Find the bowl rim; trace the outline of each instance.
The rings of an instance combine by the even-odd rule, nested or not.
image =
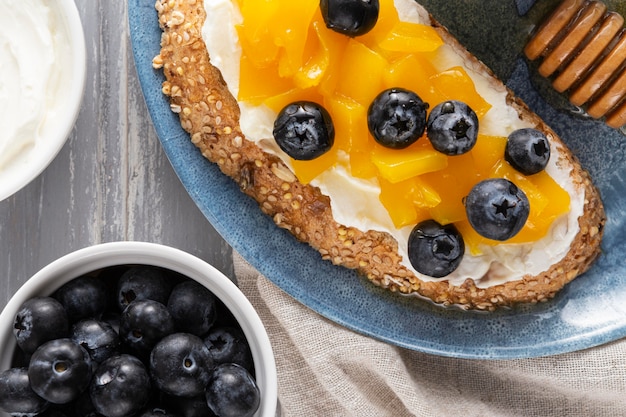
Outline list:
[[[13,348],[9,354],[0,356],[0,370],[9,369],[16,345],[12,331],[14,315],[24,301],[36,295],[49,294],[70,280],[86,273],[110,266],[129,264],[144,264],[162,267],[182,274],[199,282],[215,294],[231,311],[239,323],[246,337],[251,341],[250,346],[255,364],[256,379],[262,394],[260,405],[255,417],[275,417],[278,402],[277,373],[276,365],[269,337],[258,314],[248,299],[232,281],[213,266],[197,257],[179,249],[156,243],[133,241],[122,241],[96,244],[69,253],[53,261],[41,269],[26,281],[9,300],[0,314],[0,347],[11,344]],[[0,416],[7,416],[0,411]]]
[[[67,141],[70,135],[79,114],[85,89],[87,69],[86,52],[86,42],[81,18],[74,0],[58,0],[49,5],[61,20],[69,38],[69,42],[71,54],[71,61],[66,65],[73,77],[69,89],[62,94],[67,97],[65,110],[56,114],[53,129],[55,134],[51,137],[53,145],[46,147],[46,152],[38,153],[34,159],[19,169],[22,174],[15,176],[11,175],[0,183],[0,201],[5,200],[25,187],[44,171],[56,157]]]

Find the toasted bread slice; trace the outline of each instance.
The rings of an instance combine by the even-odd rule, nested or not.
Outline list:
[[[243,192],[256,200],[263,212],[272,217],[278,226],[288,230],[298,239],[316,248],[324,259],[338,265],[357,270],[374,284],[398,293],[419,295],[443,305],[457,305],[465,309],[493,310],[500,306],[509,306],[519,303],[535,303],[550,299],[566,284],[588,269],[599,253],[605,216],[601,199],[588,174],[553,131],[494,76],[488,68],[466,50],[449,32],[426,13],[427,18],[445,42],[475,72],[487,79],[490,88],[503,92],[505,105],[529,125],[544,132],[549,139],[556,159],[553,169],[561,170],[567,179],[567,189],[573,200],[580,202],[580,214],[573,217],[565,227],[576,229],[561,256],[542,270],[535,273],[520,273],[517,277],[501,282],[492,279],[498,272],[493,266],[475,276],[471,271],[454,282],[445,278],[429,279],[416,273],[407,263],[401,252],[398,240],[386,231],[364,230],[337,221],[333,211],[331,198],[314,185],[302,183],[283,159],[263,149],[243,134],[240,124],[240,105],[231,92],[220,70],[213,64],[202,35],[206,14],[202,0],[157,0],[156,7],[163,32],[160,54],[153,59],[154,68],[163,68],[166,80],[163,84],[163,93],[169,96],[172,110],[179,114],[182,127],[189,132],[191,140],[207,159],[217,164],[223,172],[237,182]],[[504,257],[494,264],[505,266],[509,259]],[[421,14],[426,12],[415,4]]]

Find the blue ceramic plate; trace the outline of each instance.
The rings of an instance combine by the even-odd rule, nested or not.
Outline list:
[[[129,0],[129,15],[134,57],[142,88],[155,128],[170,161],[193,200],[226,241],[256,268],[287,293],[316,312],[354,331],[409,349],[450,357],[503,359],[542,356],[574,351],[613,341],[626,335],[626,268],[623,263],[626,246],[626,230],[623,212],[626,205],[626,138],[600,123],[576,118],[549,105],[533,86],[526,63],[519,56],[532,13],[521,18],[517,11],[531,3],[498,0],[482,1],[424,1],[436,17],[446,25],[480,58],[484,60],[514,90],[561,135],[591,173],[602,193],[608,215],[603,254],[592,270],[575,280],[550,302],[487,314],[443,309],[417,299],[399,296],[376,288],[353,272],[322,261],[318,253],[274,225],[271,219],[261,213],[255,202],[240,192],[234,182],[220,173],[217,167],[205,160],[191,143],[161,92],[162,73],[152,69],[151,60],[159,52],[160,30],[157,24],[153,0]]]

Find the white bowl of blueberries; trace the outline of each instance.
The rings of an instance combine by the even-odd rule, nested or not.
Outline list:
[[[268,336],[256,311],[235,284],[209,264],[185,252],[158,244],[138,242],[114,242],[92,246],[69,254],[49,264],[28,280],[9,301],[0,316],[0,416],[85,417],[138,417],[253,416],[274,417],[277,409],[277,378],[274,358]]]

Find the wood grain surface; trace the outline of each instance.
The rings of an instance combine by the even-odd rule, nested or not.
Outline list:
[[[0,203],[0,309],[4,306],[13,293],[31,276],[50,262],[72,251],[99,243],[123,240],[151,241],[179,248],[199,257],[234,279],[231,248],[211,226],[188,195],[169,163],[157,138],[145,105],[133,62],[125,1],[75,0],[83,22],[87,51],[87,79],[81,112],[67,143],[49,167],[25,188]]]

